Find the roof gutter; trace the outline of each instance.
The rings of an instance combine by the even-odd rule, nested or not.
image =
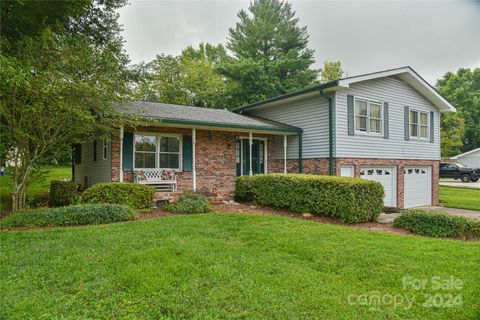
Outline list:
[[[319,90],[321,96],[325,97],[328,101],[328,113],[329,133],[329,175],[334,175],[333,168],[333,102],[332,98],[324,94],[323,89]]]

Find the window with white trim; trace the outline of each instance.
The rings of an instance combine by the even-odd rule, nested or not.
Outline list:
[[[180,170],[181,156],[181,136],[177,135],[147,134],[135,134],[134,147],[135,152],[134,165],[135,168],[150,168],[171,169]]]
[[[382,103],[377,101],[371,101],[366,99],[356,98],[355,101],[355,130],[358,132],[362,132],[376,134],[381,134],[383,129],[382,107]]]
[[[410,110],[409,119],[409,132],[410,137],[414,138],[423,139],[428,139],[429,129],[428,118],[428,114],[429,113],[415,110]]]

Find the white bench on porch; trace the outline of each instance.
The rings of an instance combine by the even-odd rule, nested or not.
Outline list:
[[[149,169],[134,169],[134,179],[135,183],[142,184],[146,184],[154,186],[158,191],[170,191],[175,192],[177,189],[177,176],[175,170],[153,168]]]

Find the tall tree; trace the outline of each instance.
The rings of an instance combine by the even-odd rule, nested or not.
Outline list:
[[[111,110],[111,101],[117,101],[127,94],[129,77],[126,67],[128,60],[122,49],[118,34],[120,27],[117,22],[115,8],[125,2],[117,0],[92,0],[84,9],[82,16],[70,16],[45,26],[34,32],[27,27],[26,31],[16,28],[14,37],[1,36],[2,46],[0,76],[0,117],[1,123],[0,132],[1,150],[7,158],[14,163],[13,173],[14,187],[12,194],[12,210],[18,210],[24,206],[26,188],[30,180],[34,166],[43,158],[60,149],[66,149],[70,144],[83,141],[97,131],[107,129],[99,121],[99,117],[106,118]],[[115,31],[97,36],[97,31],[106,28]],[[32,13],[26,16],[36,16]],[[12,17],[18,17],[15,13]]]
[[[307,28],[298,26],[299,21],[290,3],[277,0],[254,0],[248,8],[249,13],[243,10],[238,13],[239,21],[234,28],[230,29],[227,47],[233,54],[232,58],[220,68],[221,72],[238,84],[233,92],[234,101],[237,106],[294,91],[314,84],[317,80],[318,71],[309,68],[314,62],[314,51],[308,48],[308,39]]]
[[[465,152],[480,147],[480,67],[473,70],[465,68],[460,68],[456,73],[448,72],[442,78],[438,80],[436,86],[439,92],[453,104],[457,108],[458,116],[462,118],[465,124],[465,130],[462,139],[463,146],[461,151]],[[455,136],[458,141],[459,132],[455,133],[459,128],[451,124],[452,117],[447,116],[442,118],[442,130],[445,136],[449,137],[446,141],[450,145],[449,139]],[[459,142],[455,140],[454,144],[459,146]]]
[[[339,61],[325,61],[321,70],[320,71],[321,80],[323,83],[336,80],[342,78],[344,74],[344,73],[341,66],[341,62]]]
[[[183,104],[204,107],[218,108],[228,106],[229,84],[225,78],[216,71],[218,64],[222,63],[226,57],[225,49],[220,45],[215,46],[201,43],[197,49],[191,46],[182,51],[181,55],[175,57],[170,55],[157,55],[156,59],[146,65],[140,67],[142,75],[140,77],[141,81],[137,91],[137,96],[144,100],[168,103]]]

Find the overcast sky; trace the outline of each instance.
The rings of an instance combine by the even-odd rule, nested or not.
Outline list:
[[[455,71],[461,67],[480,67],[480,1],[458,1],[291,1],[302,26],[306,25],[310,36],[309,47],[315,50],[315,68],[320,68],[324,60],[340,60],[349,76],[409,65],[432,84],[447,71]],[[229,29],[238,21],[237,14],[240,9],[247,9],[250,1],[176,1],[132,0],[130,4],[120,10],[120,22],[124,27],[123,36],[126,42],[125,47],[133,63],[152,60],[156,54],[179,54],[187,45],[197,45],[201,42],[208,42],[213,44],[226,43]]]

